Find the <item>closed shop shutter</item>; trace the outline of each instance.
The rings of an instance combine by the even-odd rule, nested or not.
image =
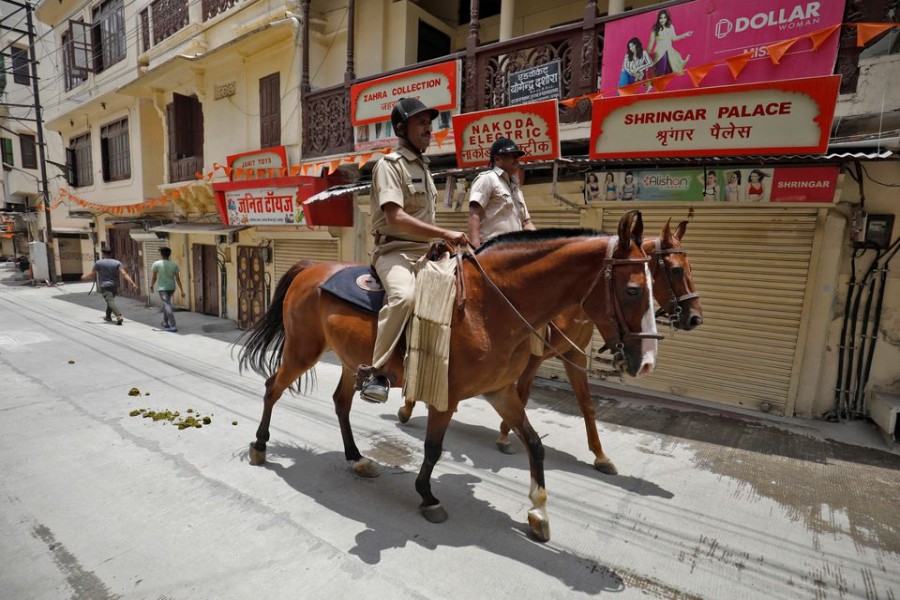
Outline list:
[[[318,262],[339,260],[340,254],[340,240],[334,239],[297,239],[293,240],[275,240],[274,250],[275,282],[280,281],[281,277],[294,265],[301,260],[313,260]]]
[[[581,227],[581,211],[558,209],[528,209],[535,227],[542,228],[560,227],[575,228]],[[436,224],[441,227],[458,231],[468,231],[468,213],[465,209],[460,211],[439,211],[436,215]]]
[[[749,408],[757,408],[768,402],[775,413],[783,413],[790,400],[798,366],[795,360],[817,221],[817,208],[770,206],[697,207],[688,227],[684,244],[691,262],[694,279],[704,309],[704,324],[694,331],[673,333],[669,330],[659,330],[667,338],[660,343],[657,368],[652,375],[626,381],[629,386]],[[666,219],[673,216],[673,226],[685,211],[680,207],[641,207],[647,236],[658,235]],[[623,213],[635,207],[624,205],[603,209],[603,228],[614,232]],[[603,346],[603,340],[596,331],[590,352],[592,356]]]
[[[154,305],[161,305],[158,295],[156,295],[148,288],[152,277],[152,266],[154,262],[161,259],[160,249],[166,245],[167,241],[162,238],[156,241],[143,242],[143,254],[144,272],[147,280],[143,282],[138,282],[150,299],[150,303]]]

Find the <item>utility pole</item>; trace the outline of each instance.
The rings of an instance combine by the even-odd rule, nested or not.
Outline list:
[[[53,245],[54,239],[52,225],[48,180],[46,170],[46,161],[42,114],[42,107],[40,99],[38,71],[38,63],[36,55],[33,19],[33,8],[30,3],[25,4],[31,74],[34,102],[39,159],[42,208],[46,219],[46,241],[49,277],[51,283],[57,283]]]
[[[13,0],[5,0],[5,3],[25,11],[27,29],[23,30],[17,27],[2,24],[12,15],[6,15],[0,22],[0,29],[18,34],[28,40],[28,54],[29,76],[32,86],[33,104],[21,104],[3,103],[8,108],[34,109],[36,118],[32,119],[25,117],[6,117],[21,121],[34,121],[37,140],[37,147],[40,174],[39,183],[39,191],[40,201],[36,203],[35,210],[43,210],[45,218],[44,242],[46,243],[49,281],[55,284],[58,280],[56,272],[53,248],[54,238],[50,208],[49,187],[47,173],[46,147],[43,128],[42,107],[40,99],[40,90],[38,74],[38,61],[36,56],[34,23],[33,16],[33,6],[27,2],[23,3]],[[13,58],[6,51],[15,41],[4,47],[3,56]]]

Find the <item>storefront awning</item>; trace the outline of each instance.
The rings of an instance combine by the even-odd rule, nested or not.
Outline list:
[[[356,193],[367,192],[371,187],[371,182],[361,182],[359,183],[334,186],[310,197],[302,203],[306,205]]]
[[[200,234],[210,234],[223,235],[247,229],[247,226],[231,226],[218,223],[172,223],[153,227],[148,230],[152,232],[180,233],[189,234],[193,233]]]

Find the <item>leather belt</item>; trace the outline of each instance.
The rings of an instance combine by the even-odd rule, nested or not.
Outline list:
[[[374,240],[376,245],[380,245],[392,242],[399,241],[419,243],[428,243],[426,242],[419,242],[415,240],[410,240],[391,236],[378,233],[374,233]]]

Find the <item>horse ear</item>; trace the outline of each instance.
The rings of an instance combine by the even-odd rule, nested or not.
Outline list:
[[[643,241],[643,233],[644,227],[641,212],[636,210],[636,217],[634,225],[632,232],[632,236],[635,243],[639,246],[641,246]]]
[[[671,223],[671,217],[666,222],[663,228],[661,233],[660,238],[664,245],[671,246],[673,241],[672,238],[672,234],[670,225]]]
[[[685,220],[680,222],[678,226],[674,235],[677,240],[681,241],[686,233],[686,229],[689,222]]]
[[[634,223],[636,211],[628,211],[622,216],[618,225],[618,242],[616,250],[617,252],[626,253],[630,248],[632,241],[632,232],[634,228]]]

